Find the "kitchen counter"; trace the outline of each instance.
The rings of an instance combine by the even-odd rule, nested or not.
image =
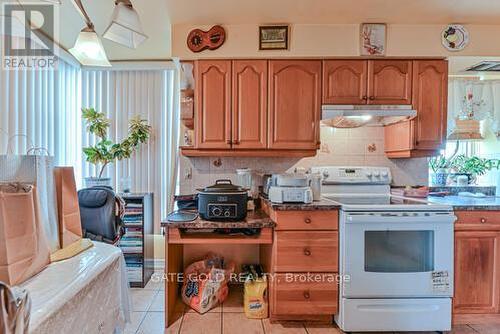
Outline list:
[[[341,206],[335,202],[330,201],[325,199],[319,201],[315,201],[311,204],[297,203],[283,203],[281,204],[277,203],[273,203],[269,200],[262,197],[261,200],[267,207],[271,208],[276,211],[322,211],[335,210],[339,210]]]
[[[267,214],[260,210],[255,211],[249,211],[245,220],[233,222],[221,221],[210,221],[204,220],[199,217],[195,220],[190,222],[171,222],[166,219],[162,221],[161,225],[162,227],[175,228],[204,229],[231,228],[231,229],[246,228],[272,228],[276,225]]]
[[[454,210],[459,211],[474,211],[478,210],[485,211],[500,211],[500,197],[496,197],[490,196],[481,198],[460,196],[447,196],[441,197],[431,196],[426,199],[432,203],[449,205],[453,206]]]

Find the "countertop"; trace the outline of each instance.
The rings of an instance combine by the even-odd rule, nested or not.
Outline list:
[[[249,211],[245,220],[241,221],[232,222],[220,221],[210,221],[204,220],[199,217],[195,220],[190,222],[171,222],[166,219],[162,220],[161,226],[164,227],[180,228],[199,229],[233,228],[265,228],[269,227],[271,228],[275,226],[275,224],[267,214],[260,210],[255,211]]]
[[[427,198],[427,201],[433,203],[449,205],[453,206],[454,210],[461,211],[486,211],[500,211],[500,197],[489,196],[481,198],[460,196],[455,196],[447,196],[441,197],[431,196]]]
[[[283,203],[281,204],[277,203],[273,203],[266,198],[260,197],[263,204],[271,208],[276,211],[321,211],[336,210],[340,209],[340,205],[334,202],[324,199],[319,201],[315,201],[311,204],[297,203]]]

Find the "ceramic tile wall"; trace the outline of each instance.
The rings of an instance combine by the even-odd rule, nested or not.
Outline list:
[[[365,127],[354,129],[337,129],[322,127],[321,132],[322,148],[315,157],[302,159],[273,157],[269,158],[220,158],[221,166],[216,166],[217,157],[211,158],[189,158],[181,157],[180,162],[179,189],[180,193],[185,194],[194,192],[196,188],[204,187],[213,183],[218,179],[226,178],[236,181],[235,169],[247,167],[257,171],[271,173],[279,173],[293,170],[299,167],[308,168],[312,166],[340,165],[383,166],[390,167],[393,174],[393,184],[398,185],[426,185],[428,181],[427,158],[409,159],[386,159],[384,152],[384,131],[382,127]]]

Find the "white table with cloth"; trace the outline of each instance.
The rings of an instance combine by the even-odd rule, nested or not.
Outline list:
[[[90,333],[119,333],[123,330],[125,323],[130,321],[130,296],[124,258],[120,249],[114,246],[94,241],[94,247],[87,250],[72,258],[51,264],[37,275],[25,282],[20,287],[28,290],[32,303],[29,333]]]

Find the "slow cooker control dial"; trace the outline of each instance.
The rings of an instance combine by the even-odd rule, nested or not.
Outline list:
[[[222,215],[222,211],[220,207],[214,207],[212,210],[213,217],[214,216],[220,216]]]

